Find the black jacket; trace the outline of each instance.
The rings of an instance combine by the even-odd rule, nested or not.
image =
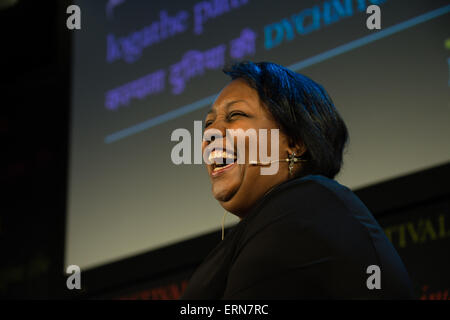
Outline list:
[[[351,190],[335,181],[320,175],[310,175],[282,183],[267,194],[251,212],[228,232],[223,240],[206,258],[193,275],[180,299],[406,299],[413,298],[413,291],[407,271],[397,253],[368,209]],[[377,265],[380,269],[381,289],[368,290],[367,281],[371,275],[366,272],[369,265]]]

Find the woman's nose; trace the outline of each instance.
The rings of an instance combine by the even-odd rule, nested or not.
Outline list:
[[[203,140],[207,142],[208,144],[218,139],[220,140],[225,137],[226,132],[226,128],[222,122],[217,121],[212,124],[204,131]]]
[[[214,128],[209,128],[204,132],[203,139],[204,143],[207,145],[215,141],[220,140],[223,136],[223,134],[221,130]]]

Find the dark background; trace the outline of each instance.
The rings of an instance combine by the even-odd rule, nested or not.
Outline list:
[[[0,182],[1,186],[0,225],[0,296],[22,298],[44,298],[61,296],[58,276],[62,276],[66,203],[66,184],[69,99],[70,36],[65,27],[65,17],[57,13],[64,12],[67,1],[20,1],[16,6],[0,10],[0,37],[1,41],[0,60],[1,67],[0,140],[1,149]]]

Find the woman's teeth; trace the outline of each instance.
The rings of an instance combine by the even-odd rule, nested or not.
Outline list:
[[[234,154],[221,150],[214,150],[209,154],[209,158],[208,159],[210,163],[217,165],[224,165],[228,162],[227,159],[233,159],[233,163],[229,163],[227,166],[234,163],[235,158]]]

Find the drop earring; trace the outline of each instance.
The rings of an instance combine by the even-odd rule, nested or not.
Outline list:
[[[293,176],[293,172],[294,164],[298,162],[304,162],[308,161],[299,157],[297,157],[295,152],[292,152],[291,155],[288,151],[288,158],[284,160],[287,162],[289,162],[288,167],[289,172],[289,176]]]
[[[296,156],[295,152],[290,153],[292,154],[288,154],[288,159],[289,163],[288,168],[289,172],[289,176],[292,176],[293,174],[292,169],[293,171],[294,163],[295,163],[297,159],[296,160]]]

